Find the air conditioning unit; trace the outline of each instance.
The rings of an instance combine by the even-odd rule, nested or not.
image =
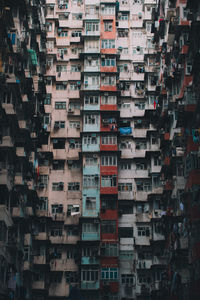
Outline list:
[[[88,61],[91,61],[92,59],[91,55],[90,57],[89,55],[87,58]]]
[[[63,85],[67,85],[67,81],[63,81]]]
[[[78,129],[80,129],[80,124],[77,124],[76,127]]]

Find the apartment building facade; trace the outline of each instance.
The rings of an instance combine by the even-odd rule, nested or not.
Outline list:
[[[2,194],[0,209],[1,232],[0,249],[0,299],[29,299],[40,300],[83,299],[116,300],[139,299],[199,299],[199,152],[199,35],[200,9],[198,1],[192,0],[102,0],[73,0],[19,1],[16,8],[11,0],[4,2],[1,8],[1,54],[0,58],[1,84],[1,159],[0,186]]]

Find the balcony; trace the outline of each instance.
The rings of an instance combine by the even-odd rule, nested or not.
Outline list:
[[[89,175],[100,174],[100,168],[99,164],[95,165],[92,166],[83,164],[83,175]]]
[[[49,239],[47,233],[45,232],[40,232],[36,235],[35,236],[35,240],[42,241],[47,241]]]
[[[91,90],[92,91],[101,89],[100,88],[100,84],[93,84],[95,85],[91,84],[90,84],[86,81],[85,80],[83,90],[85,91],[89,90],[87,91]]]
[[[135,199],[134,197],[135,195],[133,191],[126,191],[120,192],[119,190],[118,195],[118,200],[131,200]]]
[[[160,257],[156,256],[153,256],[152,263],[154,265],[166,265],[167,263],[167,257],[163,257],[159,256]]]
[[[83,37],[99,37],[100,35],[100,30],[96,31],[87,31],[85,28],[82,34]]]
[[[91,124],[85,124],[84,122],[83,127],[83,132],[99,132],[100,130],[100,123],[98,122],[99,123]]]
[[[100,138],[99,136],[96,144],[82,144],[82,151],[85,152],[99,152],[100,150],[100,146],[98,140],[100,140]]]
[[[33,263],[37,265],[45,265],[47,263],[47,259],[45,255],[38,255],[34,256],[34,258]]]
[[[92,72],[100,72],[100,66],[99,65],[95,66],[89,66],[85,64],[84,65],[84,72],[89,72],[87,73]]]
[[[152,265],[152,261],[151,260],[143,259],[141,261],[141,259],[137,261],[137,263],[136,268],[139,269],[150,269]]]
[[[13,207],[12,210],[12,217],[15,218],[25,218],[25,214],[23,209],[20,207]]]
[[[81,264],[84,265],[93,265],[101,263],[100,262],[98,258],[96,257],[87,257],[83,256],[82,258],[81,256]]]
[[[12,137],[10,136],[4,136],[3,135],[2,140],[0,144],[0,149],[4,147],[6,148],[10,148],[14,146]]]
[[[0,172],[0,179],[1,185],[3,185],[7,186],[8,190],[11,190],[12,186],[12,177],[10,172],[8,171],[10,170],[5,169],[1,169]]]
[[[81,289],[84,290],[96,290],[100,288],[100,284],[99,281],[89,282],[81,281]]]
[[[148,213],[136,213],[136,222],[150,222],[151,218],[150,220],[150,214]]]
[[[65,284],[64,282],[59,283],[51,282],[49,286],[49,296],[52,297],[66,297],[66,295],[69,295],[69,284]]]
[[[33,281],[32,284],[32,289],[35,290],[44,290],[45,288],[45,281],[43,280],[39,280],[41,281]]]
[[[99,241],[100,239],[100,232],[83,232],[82,235],[82,241]]]

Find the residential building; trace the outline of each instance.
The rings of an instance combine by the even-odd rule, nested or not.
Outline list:
[[[0,188],[2,193],[0,209],[1,238],[0,243],[0,299],[17,299],[50,300],[74,299],[101,300],[199,299],[200,262],[199,229],[199,188],[200,184],[199,163],[199,108],[200,86],[199,78],[200,20],[200,4],[194,0],[43,0],[20,1],[14,6],[12,0],[3,1],[1,9],[0,54],[1,113],[0,142]]]

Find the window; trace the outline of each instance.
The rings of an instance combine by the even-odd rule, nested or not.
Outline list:
[[[115,13],[115,6],[113,5],[107,5],[107,4],[103,7],[102,5],[101,9],[101,13],[104,15],[114,15]]]
[[[57,56],[58,58],[63,59],[64,57],[65,54],[66,56],[67,52],[67,48],[57,48]]]
[[[99,41],[93,40],[87,40],[89,41],[85,40],[85,49],[91,51],[91,49],[94,53],[95,52],[99,50]]]
[[[122,214],[133,214],[133,205],[131,203],[127,203],[126,202],[119,204],[119,212]]]
[[[53,183],[52,184],[52,191],[63,191],[64,187],[64,183],[62,182],[55,182]]]
[[[85,105],[89,105],[87,104],[92,105],[97,105],[99,102],[99,97],[97,96],[85,96],[84,101],[85,99]]]
[[[151,282],[151,278],[147,275],[149,274],[140,274],[139,272],[138,277],[138,282],[141,284],[150,283]]]
[[[121,192],[128,192],[132,191],[132,183],[118,183],[118,190]]]
[[[99,31],[99,23],[97,22],[86,22],[85,27],[86,35],[87,33],[88,32],[92,32]]]
[[[79,85],[76,83],[71,83],[70,86],[70,90],[80,90],[80,85]]]
[[[92,166],[97,165],[97,161],[98,161],[96,157],[95,158],[93,157],[86,157],[85,160],[85,165],[90,166]]]
[[[135,282],[135,276],[132,274],[121,274],[121,281],[122,285],[124,285],[133,286]]]
[[[131,149],[131,141],[125,140],[123,142],[122,140],[119,146],[120,146],[120,149]]]
[[[45,186],[49,185],[48,184],[48,179],[49,179],[48,175],[40,175],[39,178],[39,183],[44,185]]]
[[[99,273],[98,269],[82,269],[81,274],[81,280],[84,281],[89,282],[93,282],[98,281],[99,277]]]
[[[65,162],[64,160],[54,160],[52,164],[53,168],[53,170],[64,170]]]
[[[141,204],[137,204],[136,209],[138,214],[144,213],[148,213],[149,211],[149,203],[139,203]]]
[[[93,247],[89,246],[91,247],[86,247],[82,248],[82,256],[91,257],[97,256],[99,253],[98,247]]]
[[[72,15],[72,19],[75,20],[82,20],[82,14],[80,13],[73,13]]]
[[[81,37],[82,33],[83,32],[79,31],[75,30],[76,31],[72,31],[71,36],[74,37]]]
[[[66,283],[77,283],[79,279],[78,276],[78,272],[74,271],[66,271],[65,273],[65,277]]]
[[[102,220],[101,223],[101,233],[104,234],[112,234],[116,233],[116,221],[114,220]]]
[[[116,187],[117,185],[117,176],[115,175],[102,175],[101,178],[101,186],[104,187]]]
[[[104,66],[116,66],[116,59],[112,58],[106,58],[101,60],[101,65]]]
[[[117,207],[116,200],[114,199],[102,199],[101,202],[101,207],[103,210],[106,209],[111,210],[115,210]]]
[[[92,86],[95,85],[93,86],[99,85],[99,81],[100,77],[98,76],[87,76],[87,74],[84,78],[84,81],[85,87],[92,85]]]
[[[83,178],[83,186],[86,187],[97,187],[98,185],[99,178],[98,175],[84,175]]]
[[[43,210],[47,211],[48,209],[48,197],[40,197],[39,200],[39,208],[38,206],[39,210]]]
[[[147,170],[147,162],[136,162],[136,170]]]
[[[55,102],[55,109],[66,109],[66,102]]]
[[[104,280],[113,280],[118,279],[118,268],[102,268],[101,271],[101,279]]]
[[[74,204],[76,205],[74,205],[68,204],[67,209],[67,215],[69,216],[73,216],[79,214],[79,209],[80,209],[79,205]],[[69,233],[68,234],[69,236]]]
[[[83,229],[82,231],[86,233],[97,233],[99,228],[98,229],[98,224],[88,223],[83,223]]]
[[[61,204],[53,204],[55,205],[51,205],[51,210],[52,214],[58,213],[62,213],[63,211],[63,205]]]
[[[49,32],[53,31],[52,30],[52,23],[50,22],[46,22],[46,30]]]
[[[115,47],[115,40],[109,39],[111,40],[102,40],[102,44],[101,45],[102,49],[108,49],[106,48],[114,49]]]
[[[106,256],[118,256],[118,244],[112,243],[102,243],[101,248],[101,255]]]
[[[96,208],[96,197],[86,197],[86,209],[91,210],[95,210]]]
[[[113,29],[113,22],[108,20],[109,21],[104,21],[104,31],[110,31],[110,33]]]
[[[136,102],[135,104],[135,108],[136,107],[140,110],[144,110],[145,108],[145,102]]]
[[[55,121],[54,125],[54,129],[58,129],[61,128],[59,129],[65,128],[65,121]]]
[[[51,94],[47,93],[49,94],[46,94],[44,101],[44,104],[47,105],[51,105]]]
[[[68,190],[71,191],[79,191],[80,189],[80,182],[69,182],[68,185]]]
[[[115,105],[117,103],[117,99],[116,96],[105,96],[105,95],[101,97],[101,104],[103,105],[107,104],[111,105]]]
[[[68,35],[68,30],[60,28],[58,28],[58,37],[67,37]]]
[[[56,86],[56,90],[66,90],[66,86],[67,88],[66,84],[57,83]]]
[[[128,14],[126,13],[121,13],[121,15],[118,15],[118,19],[121,20],[128,20]]]
[[[101,159],[101,165],[104,166],[116,166],[117,164],[117,156],[113,156],[107,155],[109,156],[102,156]]]
[[[121,170],[131,170],[131,162],[128,162],[124,163],[120,163],[119,166]]]
[[[136,150],[145,150],[147,147],[147,143],[144,139],[144,141],[142,140],[140,141],[136,141],[135,145],[137,146],[135,146]]]
[[[81,70],[81,66],[79,65],[71,65],[71,72],[80,72]]]
[[[51,228],[50,231],[51,236],[62,236],[62,228]]]
[[[154,166],[160,166],[161,165],[161,161],[160,157],[156,156],[153,158],[154,164]]]
[[[87,145],[93,145],[97,144],[97,138],[95,133],[93,137],[93,135],[84,136],[83,141],[84,144]]]
[[[149,180],[136,180],[137,191],[144,191],[146,192],[151,191],[152,187],[151,185],[151,181]]]
[[[107,136],[102,136],[101,139],[102,144],[105,145],[116,145],[117,143],[117,136],[111,135],[105,135]]]
[[[50,124],[50,114],[45,114],[43,118],[43,124],[46,125]]]
[[[122,238],[133,238],[133,228],[131,227],[120,227],[118,228],[119,232],[119,237]]]
[[[75,236],[79,235],[79,230],[78,226],[68,226],[67,231],[67,236]]]
[[[115,85],[116,83],[116,77],[114,76],[106,76],[102,78],[102,84],[105,85]]]
[[[160,175],[158,173],[157,175],[153,175],[152,178],[152,186],[155,187],[159,187],[161,183],[160,179]]]
[[[53,145],[53,149],[65,149],[65,139],[59,138],[57,139],[52,139]]]
[[[77,256],[77,249],[75,248],[71,248],[70,246],[69,250],[68,248],[66,252],[67,254],[67,259],[75,259]]]
[[[99,118],[99,116],[94,114],[85,114],[84,117],[84,123],[87,124],[91,124],[95,125],[93,124],[98,124]]]
[[[67,66],[65,65],[56,65],[56,72],[67,72]]]
[[[72,149],[80,149],[81,147],[81,141],[80,140],[70,139],[69,142],[69,148]]]
[[[80,121],[69,121],[69,128],[72,128],[70,129],[75,128],[80,128]]]
[[[150,234],[150,228],[147,226],[141,226],[137,228],[137,233],[139,237],[144,236],[148,236],[149,238]]]

